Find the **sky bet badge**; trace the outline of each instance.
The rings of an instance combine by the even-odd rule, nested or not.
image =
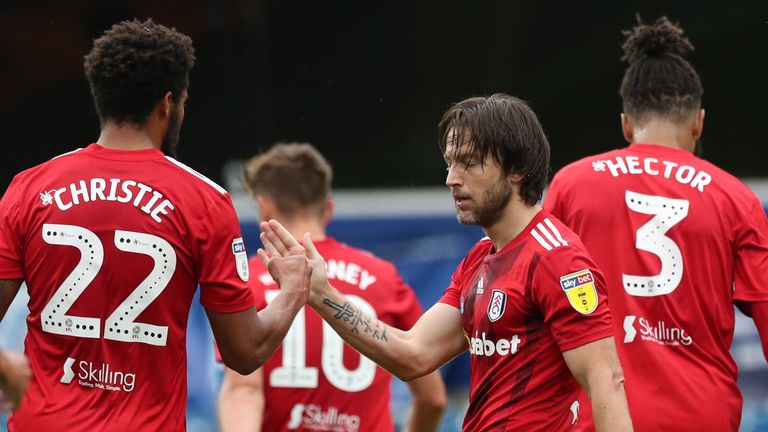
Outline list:
[[[589,269],[579,271],[560,277],[560,283],[567,296],[570,303],[579,313],[586,314],[592,313],[596,308],[598,304],[598,299],[593,276]]]
[[[249,280],[249,272],[247,252],[246,252],[244,243],[242,238],[235,238],[232,243],[232,251],[235,257],[235,264],[238,275],[245,283]]]

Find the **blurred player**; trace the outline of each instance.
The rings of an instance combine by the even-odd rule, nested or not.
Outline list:
[[[737,366],[729,352],[734,332],[734,303],[755,319],[768,357],[768,222],[760,201],[744,184],[724,171],[692,154],[703,127],[704,112],[701,108],[702,88],[698,74],[684,57],[694,48],[678,26],[663,17],[651,25],[639,24],[626,34],[623,59],[629,63],[619,91],[623,100],[622,131],[630,147],[586,158],[565,167],[555,176],[543,205],[579,234],[605,274],[620,358],[627,380],[628,403],[637,431],[737,431],[740,420],[742,400],[737,384]]]
[[[0,350],[0,412],[6,413],[18,407],[21,399],[26,391],[28,385],[31,378],[31,371],[28,359],[24,355],[14,352]],[[15,285],[16,281],[8,281],[0,280],[0,295],[5,296],[16,291]],[[0,305],[0,317],[4,316],[12,299],[6,301],[8,302]]]
[[[264,361],[280,343],[295,315],[307,300],[310,269],[302,259],[277,262],[270,269],[284,288],[262,315],[257,314],[248,281],[247,258],[233,206],[227,191],[169,156],[177,142],[187,97],[188,75],[195,59],[190,38],[170,28],[137,20],[118,23],[95,41],[92,51],[85,57],[85,68],[102,128],[97,142],[17,174],[0,203],[0,279],[3,313],[24,279],[30,295],[25,348],[34,374],[22,404],[9,421],[9,430],[128,431],[181,431],[185,430],[186,378],[186,325],[193,295],[200,283],[202,300],[226,364],[242,373],[250,373]]]
[[[306,234],[303,241],[313,267],[311,305],[351,345],[402,379],[408,380],[423,376],[468,349],[471,355],[470,404],[462,429],[468,432],[500,431],[588,430],[593,426],[580,415],[580,406],[588,401],[580,396],[582,385],[590,393],[598,431],[631,431],[621,371],[611,335],[610,316],[605,297],[603,278],[575,234],[537,204],[546,182],[549,165],[549,144],[535,115],[525,103],[514,97],[499,94],[486,98],[471,98],[455,104],[445,113],[439,125],[441,150],[448,165],[446,183],[451,190],[460,223],[480,225],[488,236],[480,241],[460,263],[442,299],[421,317],[413,328],[404,332],[382,322],[331,286],[325,273],[323,260]],[[268,255],[261,249],[258,254],[268,263],[268,256],[286,256],[299,248],[292,236],[276,222],[262,223],[262,236]]]
[[[376,432],[391,432],[394,427],[390,410],[391,375],[346,345],[313,309],[305,308],[297,316],[282,346],[259,370],[245,377],[226,368],[219,403],[220,421],[224,432],[238,431],[331,430]],[[245,181],[259,206],[261,220],[278,219],[296,236],[310,232],[318,248],[328,261],[328,274],[338,288],[371,315],[397,328],[409,329],[423,313],[413,290],[404,283],[393,265],[368,253],[343,244],[326,235],[325,228],[333,213],[333,201],[330,197],[332,167],[312,145],[293,143],[277,145],[264,154],[254,157],[245,164]],[[415,432],[437,431],[446,401],[445,387],[438,371],[409,383],[414,400],[407,430]],[[260,260],[255,256],[250,262],[251,284],[258,308],[266,306],[277,292],[274,283]]]

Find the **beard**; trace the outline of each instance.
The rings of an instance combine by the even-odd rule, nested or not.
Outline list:
[[[501,219],[504,210],[512,197],[514,191],[511,184],[503,178],[485,190],[480,201],[476,202],[477,208],[473,213],[463,213],[457,209],[457,219],[459,223],[467,225],[477,225],[483,227],[488,227],[493,225]]]
[[[170,114],[168,126],[166,133],[161,144],[161,150],[165,155],[176,158],[176,148],[178,144],[180,132],[181,122],[179,112],[176,106],[174,106]]]

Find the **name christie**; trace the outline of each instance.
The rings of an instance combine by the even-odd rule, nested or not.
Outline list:
[[[151,187],[133,180],[125,180],[111,177],[108,181],[101,178],[93,178],[88,181],[80,180],[67,186],[41,193],[40,195],[44,205],[55,203],[59,210],[65,211],[82,203],[97,201],[113,201],[121,203],[129,203],[147,214],[158,223],[162,223],[162,216],[175,209],[174,205],[159,192]]]

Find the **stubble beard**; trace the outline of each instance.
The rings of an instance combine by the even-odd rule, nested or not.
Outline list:
[[[174,105],[170,116],[167,130],[161,145],[161,150],[165,155],[176,158],[176,148],[178,144],[181,124],[179,112]]]
[[[493,225],[500,220],[506,207],[513,195],[513,189],[510,183],[502,179],[484,191],[481,201],[477,203],[477,209],[473,212],[467,212],[463,213],[457,209],[457,219],[459,223],[467,225],[477,225],[483,227],[488,227]]]

